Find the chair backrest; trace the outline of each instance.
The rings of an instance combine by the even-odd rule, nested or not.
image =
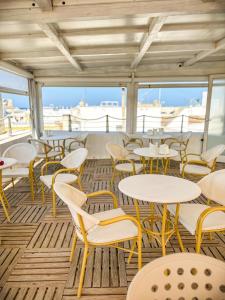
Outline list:
[[[179,141],[180,141],[186,144],[187,142],[188,144],[190,137],[191,139],[192,132],[190,131],[183,133],[178,137]]]
[[[80,148],[73,151],[67,155],[61,161],[61,163],[64,167],[69,168],[80,168],[82,164],[83,164],[86,159],[88,154],[88,150],[85,148]]]
[[[208,299],[215,299],[220,300],[225,299],[225,263],[221,261],[211,257],[203,255],[191,253],[179,253],[161,257],[149,263],[138,272],[132,281],[128,289],[127,300],[171,299],[193,299],[197,300]]]
[[[224,144],[220,144],[218,145],[217,145],[209,149],[201,154],[201,158],[202,160],[207,162],[210,165],[212,165],[215,160],[225,151],[225,146]]]
[[[125,158],[129,155],[129,151],[122,146],[118,145],[119,144],[107,143],[106,145],[106,149],[107,151],[114,160],[120,160],[127,159]]]
[[[28,166],[30,162],[36,158],[37,154],[37,152],[34,146],[28,143],[17,143],[7,148],[4,152],[2,156],[5,157],[13,158],[17,160],[17,167],[18,165],[23,166]]]
[[[54,185],[54,189],[56,193],[59,197],[68,207],[71,213],[73,220],[74,221],[77,228],[80,228],[80,222],[79,224],[78,214],[82,217],[85,229],[85,231],[87,231],[96,226],[100,221],[96,218],[93,216],[89,214],[81,208],[86,202],[87,200],[87,196],[81,191],[75,188],[70,185],[60,182],[56,182]]]
[[[198,184],[201,189],[202,193],[206,198],[214,201],[224,206],[225,206],[225,169],[223,169],[211,173],[203,178],[198,182]]]
[[[33,145],[36,149],[38,154],[46,154],[52,150],[52,147],[48,144],[40,140],[36,139],[30,139],[32,138],[28,139],[28,142]]]

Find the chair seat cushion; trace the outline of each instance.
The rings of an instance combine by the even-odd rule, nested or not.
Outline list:
[[[76,181],[77,180],[77,176],[73,174],[61,173],[62,174],[58,174],[56,178],[56,182],[61,182],[65,183],[70,184]],[[40,176],[40,180],[49,188],[53,187],[52,186],[52,179],[53,175],[43,175],[45,176]]]
[[[198,219],[200,215],[205,209],[209,208],[209,206],[200,204],[182,204],[180,207],[179,216],[179,220],[182,225],[193,235],[195,234],[196,227]],[[203,230],[212,230],[225,228],[225,213],[221,212],[215,212],[208,215],[203,223]],[[170,205],[169,204],[168,209],[172,215],[175,215],[176,209],[176,205]]]
[[[27,168],[13,168],[11,169],[7,169],[3,170],[2,175],[3,173],[3,177],[8,178],[13,178],[24,177],[28,177],[29,175],[29,169]]]
[[[47,157],[50,158],[52,158],[58,156],[62,154],[60,151],[51,151],[47,153]],[[37,156],[39,158],[46,158],[46,154],[44,153],[38,153]]]
[[[132,221],[128,220],[125,220],[104,226],[100,226],[98,225],[92,228],[88,233],[87,238],[89,242],[96,243],[108,243],[132,238],[137,236],[138,234],[138,230],[136,226]],[[101,221],[125,215],[124,211],[120,208],[116,208],[118,209],[114,209],[93,214],[93,216],[97,218]],[[77,232],[77,233],[82,240],[82,235],[78,232]]]
[[[126,172],[130,173],[133,172],[133,167],[131,163],[124,163],[116,165],[115,169],[122,172]],[[143,165],[141,164],[135,163],[135,169],[136,173],[138,173],[142,171],[143,167]]]
[[[188,164],[187,164],[184,169],[184,172],[188,174],[205,175],[209,174],[210,172],[211,174],[211,169],[205,166],[200,165]],[[180,172],[182,173],[183,168],[183,164],[180,164]]]

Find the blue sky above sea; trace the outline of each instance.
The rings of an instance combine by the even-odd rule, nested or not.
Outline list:
[[[87,102],[89,106],[93,106],[98,105],[103,101],[118,101],[119,105],[121,105],[122,89],[118,87],[86,87],[88,88],[80,87],[43,87],[42,92],[43,106],[48,106],[52,105],[55,107],[68,107],[77,106],[82,99]],[[143,103],[152,103],[156,99],[160,99],[163,106],[185,106],[194,105],[201,102],[203,92],[207,90],[206,88],[167,88],[159,89],[153,88],[151,89],[140,89],[138,95],[138,100]],[[29,102],[28,97],[19,95],[11,94],[1,93],[3,98],[9,98],[13,100],[14,106],[21,108],[29,108]],[[0,84],[1,87],[1,81]]]

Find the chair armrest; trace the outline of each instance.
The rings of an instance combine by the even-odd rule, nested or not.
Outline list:
[[[128,215],[124,215],[120,216],[106,220],[100,221],[99,225],[101,226],[105,226],[115,223],[125,220],[129,220],[133,222],[138,228],[139,233],[143,232],[142,231],[141,225],[135,217]]]
[[[77,175],[79,175],[79,173],[77,169],[73,168],[63,168],[59,170],[54,173],[52,177],[52,185],[54,185],[56,177],[61,173],[69,173],[74,172],[74,174],[77,170]]]
[[[88,198],[95,197],[101,195],[108,195],[112,197],[113,203],[114,208],[118,208],[118,202],[117,198],[115,194],[109,191],[105,190],[100,190],[102,191],[99,191],[88,194],[87,195]]]
[[[196,233],[200,233],[198,232],[202,230],[202,225],[204,221],[208,215],[213,213],[216,212],[220,211],[225,213],[225,206],[216,206],[214,207],[210,207],[204,210],[199,217],[197,223],[196,229]],[[225,229],[225,225],[224,223],[224,227]]]
[[[41,172],[42,177],[44,175],[44,171],[47,166],[50,165],[57,164],[61,164],[61,162],[59,161],[48,161],[50,162],[46,162],[43,166],[42,165]]]

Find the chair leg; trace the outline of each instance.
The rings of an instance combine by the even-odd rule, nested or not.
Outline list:
[[[138,234],[137,244],[138,252],[138,269],[139,271],[142,267],[142,235],[141,230]]]
[[[198,232],[198,234],[196,236],[196,253],[200,253],[201,246],[202,240],[202,232]]]
[[[113,166],[113,171],[111,180],[110,184],[112,189],[114,185],[115,176],[115,173],[116,171],[114,167]]]
[[[45,184],[41,183],[41,188],[42,200],[42,204],[46,203],[45,202],[45,198],[44,185]]]
[[[53,185],[52,188],[52,211],[53,217],[56,217],[56,196]]]
[[[75,232],[74,233],[72,245],[70,257],[69,261],[71,262],[73,258],[74,253],[76,246],[77,240],[77,236]]]
[[[88,253],[88,246],[85,245],[84,251],[82,264],[80,277],[78,290],[77,295],[78,298],[82,297],[81,296],[82,289],[84,278],[86,265],[87,261]]]
[[[80,190],[83,191],[83,187],[82,186],[80,177],[78,177],[77,182]]]
[[[30,187],[32,200],[34,203],[34,183],[33,174],[32,171],[29,175]]]
[[[10,222],[10,218],[5,204],[4,200],[2,196],[2,194],[0,194],[0,201],[3,207],[4,212],[6,217],[9,222]]]
[[[137,239],[134,239],[130,250],[131,251],[128,258],[128,264],[129,264],[134,253],[133,253],[137,243]]]

